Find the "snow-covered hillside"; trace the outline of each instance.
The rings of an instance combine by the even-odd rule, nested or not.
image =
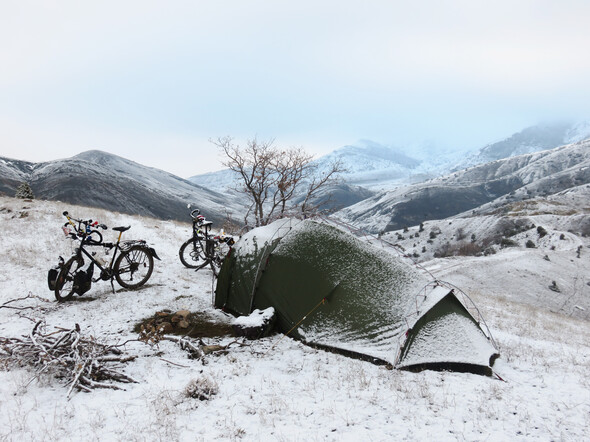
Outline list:
[[[575,317],[590,320],[590,185],[585,185],[544,198],[537,198],[522,202],[507,204],[499,209],[483,214],[466,213],[442,220],[426,221],[422,225],[383,234],[383,239],[400,247],[402,253],[425,267],[439,278],[449,281],[472,292],[486,292],[498,298],[506,298],[513,302],[525,303]],[[520,287],[515,291],[506,290],[506,286],[516,287]]]
[[[345,146],[317,159],[315,163],[320,171],[329,169],[331,163],[338,160],[346,171],[341,176],[346,183],[362,186],[375,191],[393,188],[397,186],[419,182],[438,176],[446,171],[464,155],[458,148],[450,149],[431,143],[424,143],[406,144],[399,147],[381,144],[370,140],[360,140],[353,144]]]
[[[242,204],[230,195],[223,195],[197,185],[172,174],[156,168],[148,167],[118,156],[96,150],[81,153],[71,158],[39,163],[32,163],[7,159],[0,159],[0,192],[4,191],[8,195],[13,195],[17,185],[24,181],[29,183],[37,197],[114,210],[131,214],[138,214],[166,219],[184,220],[188,218],[186,207],[188,202],[203,209],[212,220],[221,221],[233,215],[241,214],[243,210]]]
[[[239,188],[239,181],[237,175],[229,169],[224,169],[224,170],[197,175],[188,178],[188,180],[202,187],[213,190],[213,191],[226,194],[235,192],[235,189]]]
[[[187,309],[216,323],[231,324],[234,320],[211,307],[212,277],[208,270],[196,272],[183,268],[178,259],[178,247],[189,235],[190,225],[43,201],[28,202],[0,196],[0,337],[28,336],[37,320],[44,319],[47,332],[80,324],[82,334],[112,344],[123,344],[125,354],[139,356],[119,368],[139,382],[125,385],[125,391],[99,389],[89,393],[75,393],[68,401],[66,381],[36,374],[28,367],[9,367],[0,357],[0,440],[324,440],[328,441],[355,440],[585,440],[590,422],[590,322],[572,318],[569,310],[531,301],[538,289],[529,276],[540,264],[522,245],[507,252],[481,258],[449,257],[421,263],[435,275],[459,284],[474,299],[500,347],[501,356],[493,368],[503,380],[462,373],[425,371],[417,373],[399,371],[315,349],[279,335],[229,346],[225,351],[209,354],[202,360],[192,359],[174,342],[164,341],[153,347],[136,340],[135,324],[159,311]],[[147,285],[139,291],[112,290],[108,282],[96,283],[86,295],[59,305],[47,287],[47,270],[72,250],[72,243],[62,236],[63,209],[76,216],[95,219],[110,226],[132,225],[125,237],[146,239],[161,256]],[[587,240],[566,232],[566,240],[559,240],[548,221],[550,261],[560,266],[544,270],[555,273],[558,284],[587,276]],[[191,394],[198,385],[210,385],[212,393],[208,400],[200,400]],[[235,337],[202,338],[208,344],[230,345]],[[577,242],[585,247],[580,259],[574,255]],[[493,259],[504,262],[504,267],[491,265]],[[550,245],[556,244],[556,255],[550,254]],[[29,295],[29,299],[7,303]],[[463,225],[468,232],[477,228]],[[516,275],[506,278],[507,270]]]
[[[539,196],[547,196],[572,188],[590,183],[590,139],[553,149],[490,162],[411,186],[407,186],[381,193],[341,210],[337,214],[341,219],[373,232],[396,230],[401,227],[415,225],[430,219],[442,219],[470,210],[486,210],[496,208],[508,202],[522,201]]]
[[[493,161],[516,156],[552,149],[556,147],[581,141],[590,138],[590,121],[579,121],[577,122],[562,122],[544,123],[526,128],[502,140],[487,145],[458,162],[452,170],[459,170]]]

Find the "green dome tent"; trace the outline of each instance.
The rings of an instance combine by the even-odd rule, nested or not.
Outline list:
[[[369,244],[331,225],[305,220],[283,219],[248,232],[237,242],[221,268],[215,294],[215,306],[237,315],[248,315],[256,309],[275,308],[277,325],[281,331],[310,345],[334,349],[378,362],[391,364],[399,368],[446,368],[479,372],[491,372],[490,366],[497,353],[493,342],[455,294],[453,289],[429,281],[424,274],[392,254]]]

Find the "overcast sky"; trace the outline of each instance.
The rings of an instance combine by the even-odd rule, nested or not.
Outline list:
[[[456,149],[477,148],[544,120],[590,118],[590,1],[584,0],[358,0],[259,0],[158,1],[140,0],[64,1],[0,0],[0,156],[36,161],[65,158],[90,149],[100,149],[186,177],[221,168],[219,151],[209,140],[228,135],[242,142],[248,138],[275,139],[278,145],[303,147],[319,156],[362,138],[393,146],[430,141]]]

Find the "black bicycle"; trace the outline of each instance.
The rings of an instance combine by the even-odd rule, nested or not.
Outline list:
[[[71,220],[79,222],[75,232],[67,232],[69,238],[81,241],[73,255],[66,261],[60,256],[58,265],[49,271],[48,278],[49,289],[54,291],[57,301],[62,302],[71,299],[74,294],[82,295],[90,289],[92,283],[101,280],[110,280],[113,292],[115,292],[113,278],[123,287],[131,290],[139,288],[149,280],[154,268],[154,258],[159,259],[155,250],[143,240],[135,240],[121,241],[122,233],[129,230],[130,226],[115,227],[111,229],[119,233],[116,243],[103,242],[101,234],[99,242],[93,233],[91,220],[77,220],[70,218],[68,212],[62,212],[68,219],[68,224]],[[114,249],[110,262],[101,262],[96,256],[96,252],[89,251],[86,247],[103,247],[107,254]],[[100,274],[93,279],[95,265],[100,270]],[[84,269],[85,263],[84,256],[90,260],[88,267]],[[108,229],[103,223],[100,228]]]
[[[180,260],[185,267],[198,270],[209,265],[216,276],[223,261],[223,260],[235,242],[233,237],[222,233],[215,235],[210,233],[212,222],[206,220],[204,216],[200,214],[200,209],[195,209],[191,211],[193,235],[181,245],[179,252]]]

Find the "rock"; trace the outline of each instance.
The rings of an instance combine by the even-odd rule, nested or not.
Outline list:
[[[158,331],[161,333],[168,333],[172,332],[174,328],[172,324],[168,322],[162,322],[158,327]]]
[[[257,339],[269,335],[273,328],[276,318],[274,308],[271,307],[262,311],[260,310],[254,310],[250,315],[237,318],[233,325],[233,329],[236,336],[243,336],[249,339]]]

